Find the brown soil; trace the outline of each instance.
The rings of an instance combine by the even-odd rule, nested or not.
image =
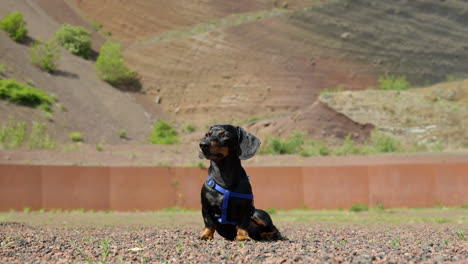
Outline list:
[[[150,132],[152,122],[163,119],[171,120],[180,132],[186,123],[198,126],[197,134],[183,134],[183,142],[194,142],[205,127],[214,123],[231,123],[244,126],[262,138],[270,135],[285,136],[299,129],[319,138],[342,138],[349,134],[362,141],[368,135],[373,126],[357,123],[318,102],[317,98],[324,89],[360,90],[377,86],[378,76],[386,72],[405,76],[416,85],[444,80],[448,76],[463,77],[468,72],[466,46],[468,36],[465,31],[467,3],[460,1],[398,1],[390,3],[383,1],[319,1],[293,0],[283,9],[284,2],[267,0],[183,2],[169,1],[154,3],[142,0],[122,4],[116,0],[96,1],[86,0],[48,1],[4,0],[0,8],[0,15],[17,10],[23,13],[28,23],[30,38],[51,38],[60,25],[66,23],[85,26],[91,31],[90,23],[97,22],[105,26],[100,33],[93,32],[93,46],[96,52],[104,41],[104,33],[110,31],[113,39],[123,42],[127,64],[141,76],[142,93],[121,92],[96,78],[93,61],[80,59],[63,51],[59,71],[50,76],[30,65],[28,46],[12,42],[4,33],[0,33],[0,61],[8,70],[3,77],[25,81],[56,95],[65,112],[55,109],[52,123],[40,111],[0,102],[0,123],[5,123],[11,115],[22,121],[39,121],[46,122],[53,137],[66,143],[68,134],[73,131],[82,132],[87,143],[124,144],[144,143]],[[130,139],[119,139],[118,131],[125,129]]]

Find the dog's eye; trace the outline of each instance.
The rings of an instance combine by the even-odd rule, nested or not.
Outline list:
[[[223,134],[222,137],[225,138],[229,138],[229,135],[227,134]]]

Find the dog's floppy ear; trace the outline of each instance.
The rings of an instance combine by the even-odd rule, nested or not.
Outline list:
[[[239,142],[238,157],[242,160],[248,159],[254,156],[259,148],[259,147],[261,143],[259,139],[253,135],[249,133],[242,128],[241,127],[237,127]]]

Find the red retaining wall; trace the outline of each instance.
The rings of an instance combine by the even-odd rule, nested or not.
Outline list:
[[[399,207],[429,207],[437,205],[458,206],[468,204],[468,162],[442,163],[376,165],[356,165],[301,167],[246,167],[246,171],[251,177],[255,198],[256,207],[286,209],[305,207],[319,209],[347,208],[356,203],[362,203],[374,206],[381,202],[386,208]],[[21,210],[25,207],[35,209],[74,209],[81,208],[99,210],[129,211],[138,210],[157,210],[174,206],[193,209],[200,209],[200,189],[206,177],[207,169],[197,168],[109,167],[49,166],[0,165],[0,212],[12,209]]]

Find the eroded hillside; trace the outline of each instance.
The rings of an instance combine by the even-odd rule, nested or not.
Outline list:
[[[337,111],[317,100],[323,89],[363,90],[377,87],[379,76],[388,73],[406,77],[413,85],[420,86],[445,80],[449,76],[463,79],[468,71],[467,60],[468,52],[468,3],[464,1],[417,0],[413,1],[307,0],[279,1],[262,0],[250,1],[151,1],[143,0],[123,2],[115,0],[98,1],[90,0],[59,0],[21,1],[4,0],[0,8],[0,15],[17,10],[25,14],[32,38],[51,38],[61,23],[68,23],[84,26],[92,32],[91,24],[102,24],[101,32],[93,32],[93,46],[96,52],[107,37],[122,42],[127,64],[141,76],[142,93],[123,93],[96,78],[93,60],[82,60],[62,51],[60,74],[46,75],[29,64],[27,46],[14,43],[2,33],[0,45],[1,62],[13,69],[7,77],[31,82],[37,87],[55,94],[68,111],[54,113],[53,122],[48,121],[55,137],[67,141],[67,133],[75,130],[83,132],[91,143],[105,142],[110,143],[144,142],[154,121],[162,119],[169,120],[180,130],[186,124],[193,124],[200,129],[212,123],[228,123],[241,124],[262,137],[269,135],[286,136],[296,130],[306,131],[313,137],[343,137],[351,133],[355,138],[364,139],[374,127]],[[0,102],[2,122],[12,115],[25,120],[46,120],[41,112]],[[121,140],[116,134],[123,128],[134,141]],[[186,142],[192,140],[195,135],[187,135]]]

